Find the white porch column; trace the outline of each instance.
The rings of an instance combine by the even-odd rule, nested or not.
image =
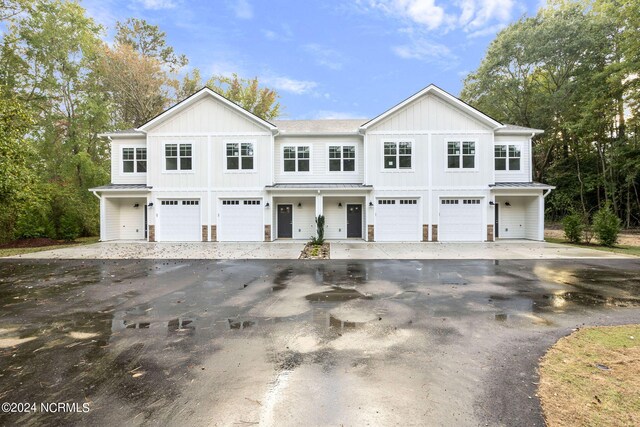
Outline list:
[[[316,217],[320,215],[323,215],[323,195],[318,193],[315,197],[315,213]]]
[[[538,240],[543,241],[544,241],[544,198],[542,194],[538,196]]]

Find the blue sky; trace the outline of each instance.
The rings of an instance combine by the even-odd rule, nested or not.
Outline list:
[[[283,109],[281,118],[295,119],[348,118],[369,118],[377,115],[431,83],[435,84],[455,95],[459,94],[464,76],[477,67],[489,43],[500,29],[524,15],[534,15],[541,4],[540,0],[347,0],[341,1],[325,0],[196,0],[83,0],[82,4],[91,16],[107,28],[107,38],[111,38],[115,21],[137,16],[160,26],[177,52],[186,54],[190,60],[189,67],[198,67],[206,79],[213,73],[228,74],[235,72],[244,77],[258,77],[262,83],[278,90]]]

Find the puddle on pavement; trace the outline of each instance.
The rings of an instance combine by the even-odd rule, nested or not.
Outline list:
[[[350,329],[354,329],[363,325],[365,322],[344,321],[332,315],[329,315],[329,327],[334,328],[341,330]]]
[[[339,286],[334,286],[333,289],[326,291],[310,294],[305,297],[308,301],[312,302],[340,302],[349,301],[355,299],[369,299],[371,298],[364,295],[355,289],[338,287]]]
[[[228,319],[228,321],[230,329],[241,330],[243,330],[251,327],[255,325],[255,321],[246,320],[242,321],[240,320]]]

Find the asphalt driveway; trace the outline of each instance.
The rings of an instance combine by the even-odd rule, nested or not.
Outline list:
[[[640,261],[609,260],[437,261],[156,261],[152,260],[0,261],[0,402],[35,402],[37,411],[0,414],[1,425],[286,425],[543,425],[536,393],[536,361],[556,339],[583,325],[632,323],[640,320]],[[80,411],[43,412],[41,403],[76,403]]]

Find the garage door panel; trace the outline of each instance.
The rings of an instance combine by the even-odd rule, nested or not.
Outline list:
[[[201,241],[201,217],[199,200],[161,200],[160,205],[159,226],[158,241]]]
[[[420,221],[418,199],[378,199],[377,204],[376,216],[375,241],[418,241],[419,237]]]
[[[449,198],[440,200],[438,239],[441,241],[484,241],[484,231],[481,199],[477,198]]]
[[[219,241],[263,241],[263,210],[262,201],[258,199],[222,199],[219,218],[218,237]]]

